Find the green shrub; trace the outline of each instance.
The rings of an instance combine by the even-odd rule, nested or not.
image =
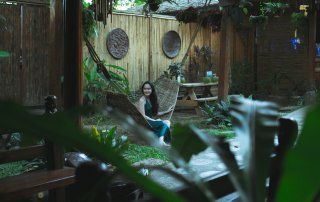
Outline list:
[[[230,105],[229,101],[225,102],[224,101],[220,101],[211,106],[206,103],[203,108],[204,113],[208,116],[207,123],[208,124],[212,124],[216,128],[230,127],[231,125],[231,118],[229,113],[229,109]]]
[[[254,74],[252,64],[247,61],[242,61],[244,62],[238,62],[233,64],[232,67],[231,72],[232,70],[231,76],[230,93],[233,94],[242,94],[247,97],[247,96],[251,95],[254,91]]]

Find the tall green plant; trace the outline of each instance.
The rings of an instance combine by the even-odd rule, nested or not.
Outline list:
[[[252,94],[254,91],[255,82],[254,81],[254,73],[252,64],[245,60],[246,61],[241,62],[237,62],[233,64],[231,69],[232,73],[231,75],[230,92],[232,94],[243,94],[244,96],[248,96]]]
[[[307,16],[305,16],[303,12],[298,12],[300,13],[293,12],[291,15],[291,22],[294,27],[298,32],[302,34],[302,36],[307,37],[309,25],[309,21]]]
[[[206,103],[205,102],[203,109],[202,109],[206,115],[207,117],[208,115],[207,123],[213,125],[213,127],[217,128],[222,127],[230,127],[231,125],[231,117],[229,112],[230,104],[229,100],[227,101],[220,101],[214,104],[215,105],[210,105]]]
[[[109,73],[111,77],[108,81],[102,74],[98,73],[97,68],[97,64],[93,61],[91,57],[85,58],[83,63],[85,83],[84,88],[84,95],[85,99],[89,101],[88,103],[93,103],[97,100],[103,99],[104,95],[102,94],[106,91],[112,91],[120,93],[129,94],[130,90],[129,82],[126,76],[126,70],[119,66],[108,64],[104,64],[105,67],[109,67],[108,73]]]
[[[95,19],[95,15],[94,11],[93,6],[92,4],[88,3],[83,0],[82,3],[83,6],[82,11],[82,25],[83,33],[84,37],[89,38],[93,36],[98,36],[98,32],[96,24],[97,24],[96,20]]]

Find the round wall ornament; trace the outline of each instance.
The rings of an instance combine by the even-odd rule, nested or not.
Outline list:
[[[162,48],[164,53],[168,58],[172,58],[176,57],[179,53],[181,48],[181,39],[178,33],[177,32],[172,30],[173,31],[169,31],[164,35],[162,43]]]
[[[122,59],[127,54],[129,47],[129,39],[125,31],[120,28],[116,28],[109,32],[109,33],[107,37],[106,45],[109,53],[116,59]]]

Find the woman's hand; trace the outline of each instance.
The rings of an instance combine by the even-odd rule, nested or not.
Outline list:
[[[176,105],[172,105],[168,110],[167,112],[169,113],[170,112],[174,110],[175,106]]]

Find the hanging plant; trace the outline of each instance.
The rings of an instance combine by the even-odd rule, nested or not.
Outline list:
[[[148,0],[147,3],[149,5],[149,9],[152,11],[157,11],[159,9],[160,5],[162,2],[158,0]]]
[[[220,10],[214,9],[212,9],[208,11],[203,11],[199,13],[197,9],[193,7],[190,7],[185,10],[178,12],[177,16],[176,14],[176,18],[179,22],[188,23],[195,23],[197,22],[199,17],[203,18],[202,19],[201,22],[202,20],[201,26],[204,27],[212,27],[212,30],[213,32],[220,31],[221,25],[222,14]]]
[[[135,4],[137,5],[141,5],[144,4],[143,8],[143,12],[147,14],[151,11],[154,12],[158,10],[160,6],[163,2],[167,2],[173,4],[171,3],[178,4],[173,0],[135,0]]]
[[[268,21],[268,16],[260,15],[258,16],[250,16],[249,19],[250,22],[256,24],[266,24]]]
[[[93,35],[97,36],[98,34],[96,26],[95,13],[95,5],[93,4],[91,5],[87,3],[83,2],[82,19],[82,25],[83,33],[84,37],[89,38],[93,36]]]
[[[290,8],[289,7],[289,4],[285,3],[275,2],[267,2],[262,4],[260,9],[262,14],[262,15],[271,17],[275,16],[279,16],[285,14],[286,9]]]
[[[200,15],[203,19],[202,24],[200,24],[204,27],[211,27],[213,32],[217,32],[220,31],[221,27],[221,23],[222,15],[221,11],[216,9],[212,9],[207,12],[204,12],[200,13]]]
[[[296,30],[301,34],[305,36],[308,32],[309,23],[308,18],[308,17],[304,15],[304,13],[300,12],[302,13],[298,12],[300,13],[292,13],[291,18],[291,22]]]
[[[197,8],[196,10],[195,8],[191,6],[192,7],[190,7],[185,10],[179,11],[176,16],[176,19],[180,22],[186,23],[197,22],[198,14]]]
[[[285,3],[275,2],[269,1],[271,2],[259,3],[246,3],[242,9],[243,13],[250,16],[249,19],[250,22],[255,24],[259,24],[266,25],[269,19],[274,17],[283,15],[289,7],[289,4]]]

